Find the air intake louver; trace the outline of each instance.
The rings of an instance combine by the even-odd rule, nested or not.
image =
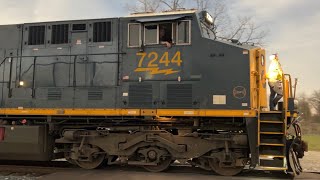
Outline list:
[[[167,87],[167,107],[174,108],[191,108],[192,106],[192,85],[190,84],[168,84]]]
[[[147,108],[148,107],[152,107],[152,85],[150,84],[141,84],[137,85],[130,85],[129,88],[129,107],[143,107]]]
[[[48,89],[47,99],[50,100],[61,100],[62,94],[61,89]]]
[[[45,26],[30,26],[29,28],[28,41],[28,45],[41,45],[45,43]]]
[[[72,26],[72,30],[75,31],[85,31],[86,29],[86,24],[73,24]]]
[[[93,42],[110,42],[111,40],[111,22],[95,22],[93,28]]]
[[[69,39],[68,35],[69,33],[69,24],[61,24],[59,25],[52,25],[52,29],[51,42],[53,44],[63,44],[68,43]]]
[[[103,98],[103,92],[100,90],[89,90],[88,93],[88,100],[102,100]]]

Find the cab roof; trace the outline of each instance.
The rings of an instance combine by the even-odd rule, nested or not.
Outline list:
[[[181,10],[170,11],[158,12],[147,12],[137,13],[133,13],[130,15],[126,17],[142,17],[157,16],[174,15],[191,14],[195,13],[196,12],[198,11],[196,9],[192,9],[188,10],[183,9]]]

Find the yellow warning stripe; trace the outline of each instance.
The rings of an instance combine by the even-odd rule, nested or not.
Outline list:
[[[45,109],[39,108],[35,109],[23,108],[5,108],[0,110],[0,115],[44,115],[67,116],[175,116],[190,117],[194,116],[203,117],[256,117],[256,111],[252,110],[213,110],[203,109],[199,110],[189,109],[154,109],[150,110],[140,109]]]
[[[0,109],[0,114],[9,115],[43,115],[72,116],[139,116],[140,114],[140,110],[138,109]]]
[[[203,109],[199,110],[185,109],[157,109],[157,115],[160,116],[187,116],[192,117],[190,116],[209,117],[255,117],[256,115],[256,111],[252,110],[213,110]]]
[[[259,145],[266,146],[286,146],[283,144],[278,144],[266,143],[262,143]]]
[[[69,108],[62,109],[56,108],[48,109],[38,108],[34,109],[28,108],[0,108],[0,115],[55,115],[60,116],[58,115],[65,116],[172,116],[193,117],[191,116],[200,117],[256,117],[257,114],[255,110],[222,110],[200,109],[67,109]],[[288,116],[292,116],[291,115],[288,111]],[[293,113],[293,117],[297,116]]]
[[[284,171],[288,169],[285,167],[268,167],[260,166],[256,168],[258,169],[272,171]]]
[[[262,159],[266,159],[279,158],[286,158],[286,156],[280,155],[262,155],[260,154],[259,158]]]

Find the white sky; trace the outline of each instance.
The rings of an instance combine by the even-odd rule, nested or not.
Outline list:
[[[270,29],[270,35],[268,39],[268,43],[266,48],[269,53],[278,53],[285,72],[290,73],[293,77],[297,77],[299,80],[297,90],[298,94],[303,92],[310,94],[315,90],[320,90],[320,58],[318,54],[320,45],[320,40],[319,36],[320,32],[320,0],[270,0],[266,1],[260,0],[240,0],[242,1],[230,0],[233,1],[231,9],[235,10],[238,14],[254,16],[256,20],[264,23]]]
[[[267,50],[269,54],[278,52],[285,73],[289,73],[293,76],[299,78],[298,91],[300,93],[304,92],[310,94],[315,90],[320,90],[320,56],[316,53],[320,52],[320,0],[228,0],[230,7],[230,14],[244,16],[253,16],[257,22],[264,24],[270,31],[270,35],[267,41]],[[42,0],[0,0],[1,7],[0,16],[0,24],[9,24],[40,21],[48,21],[90,18],[116,17],[128,15],[125,5],[133,0],[56,0],[52,1]]]

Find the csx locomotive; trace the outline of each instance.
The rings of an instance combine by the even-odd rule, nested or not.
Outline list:
[[[147,171],[158,172],[167,169],[173,162],[177,161],[216,172],[221,175],[237,175],[247,166],[260,169],[301,172],[298,158],[302,158],[304,149],[299,128],[296,122],[297,114],[294,105],[294,98],[290,75],[284,75],[284,95],[283,102],[276,111],[267,111],[266,70],[265,51],[258,47],[233,41],[220,40],[212,30],[213,24],[212,16],[205,11],[182,10],[171,12],[134,14],[129,17],[6,25],[0,26],[0,56],[2,57],[0,69],[1,88],[0,127],[0,159],[7,160],[49,161],[60,158],[64,158],[71,163],[87,169],[97,168],[103,164],[126,164],[144,167]],[[297,135],[289,136],[287,132],[288,127],[295,127]]]

